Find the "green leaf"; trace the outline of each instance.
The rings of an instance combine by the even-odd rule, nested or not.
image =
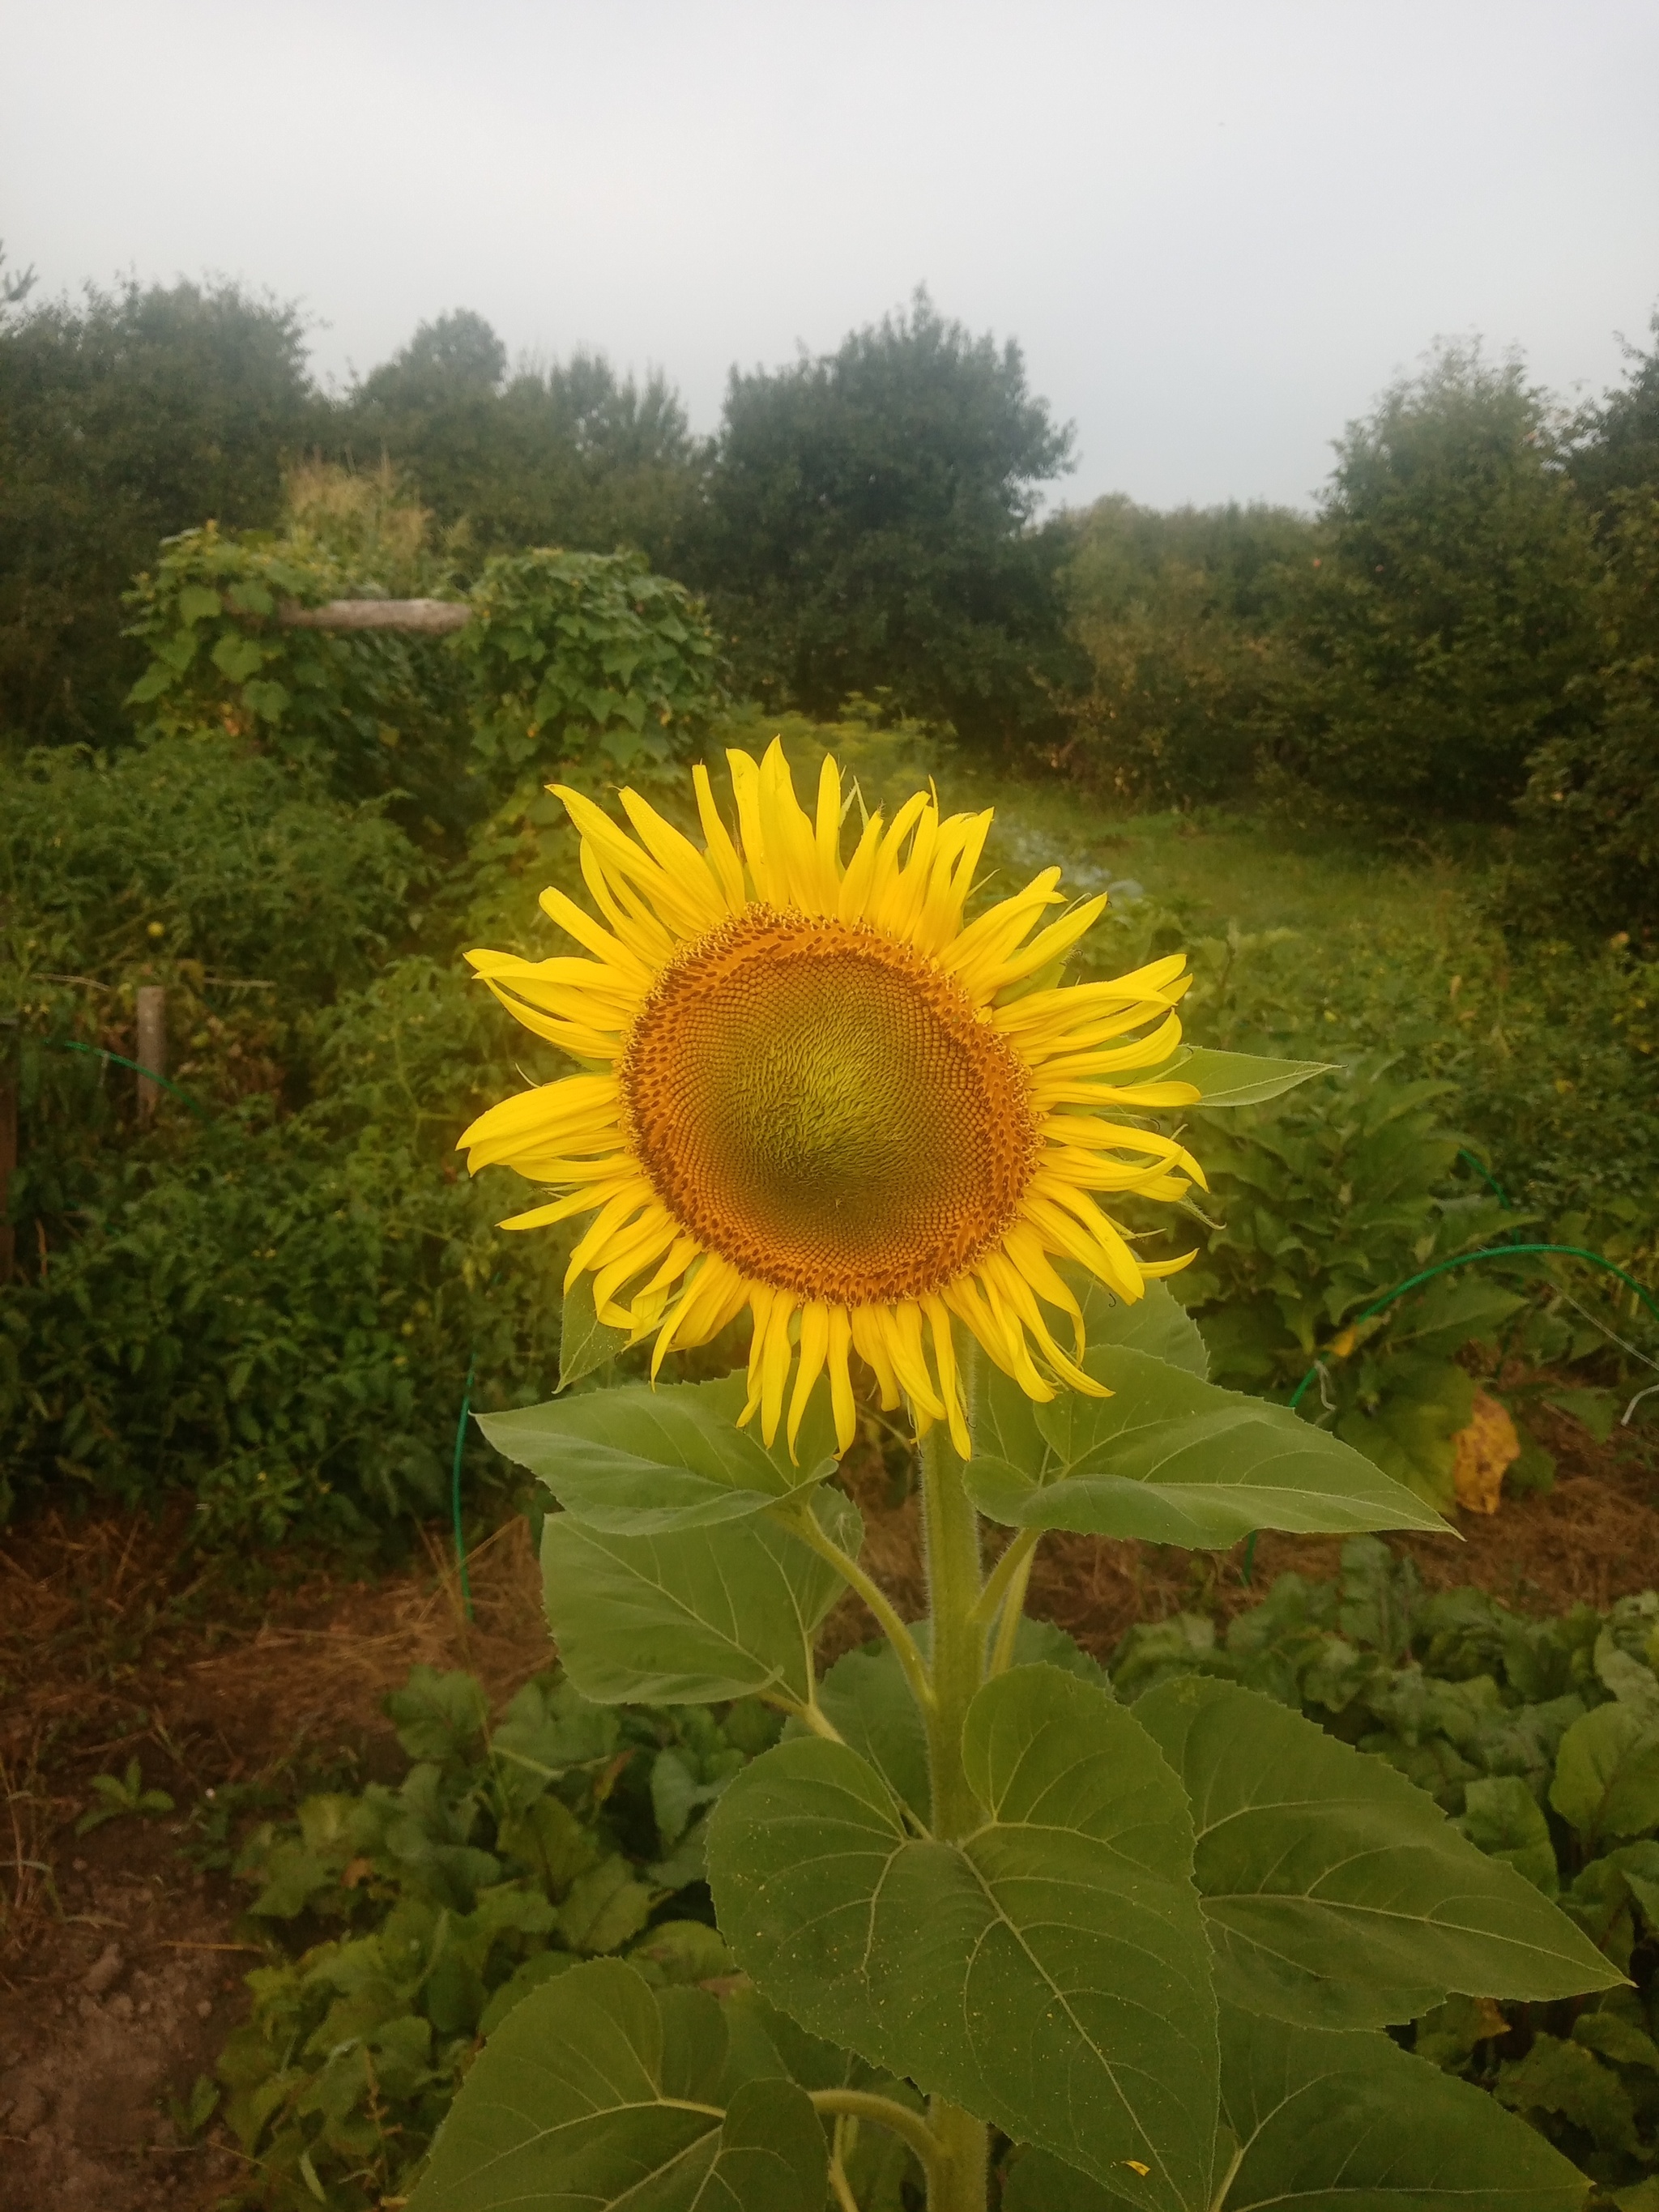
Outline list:
[[[1632,2099],[1616,2072],[1603,2063],[1583,2043],[1538,2033],[1523,2059],[1506,2063],[1501,2069],[1495,2092],[1498,2100],[1515,2110],[1556,2112],[1586,2131],[1601,2151],[1640,2154]]]
[[[1375,1413],[1356,1408],[1344,1415],[1336,1426],[1339,1438],[1431,1505],[1449,1509],[1454,1499],[1455,1437],[1473,1419],[1475,1389],[1473,1377],[1453,1361],[1425,1352],[1407,1352],[1388,1358],[1376,1378],[1382,1401]]]
[[[925,1826],[932,1801],[925,1723],[891,1645],[884,1642],[847,1654],[830,1668],[818,1686],[818,1705],[845,1741],[876,1768],[894,1794]],[[1018,1622],[1013,1656],[1016,1666],[1047,1663],[1112,1694],[1109,1675],[1065,1632],[1049,1623],[1026,1617]],[[917,1624],[918,1638],[926,1647],[927,1623]],[[788,1723],[791,1735],[799,1734],[801,1723]]]
[[[1206,1344],[1197,1325],[1163,1282],[1148,1282],[1140,1299],[1131,1304],[1117,1298],[1094,1279],[1071,1269],[1064,1271],[1082,1306],[1086,1342],[1089,1346],[1109,1344],[1146,1353],[1206,1380],[1210,1359]]]
[[[579,1692],[599,1703],[710,1703],[775,1689],[805,1705],[812,1683],[812,1637],[844,1587],[838,1575],[799,1538],[764,1516],[649,1536],[620,1535],[586,1527],[568,1514],[556,1514],[544,1526],[543,1566],[549,1622],[563,1664]],[[858,1511],[839,1490],[819,1490],[808,1509],[841,1548],[855,1553],[862,1538]]]
[[[1193,1085],[1201,1092],[1201,1105],[1206,1109],[1260,1104],[1273,1099],[1314,1077],[1340,1072],[1334,1064],[1285,1060],[1204,1048],[1182,1054],[1147,1079],[1179,1081]]]
[[[719,2099],[726,2039],[718,2005],[701,1992],[675,1990],[657,1996],[636,1972],[620,1962],[598,1960],[528,1990],[502,2019],[465,2078],[435,2142],[426,2172],[410,2201],[410,2212],[591,2212],[624,2205],[670,2212],[823,2212],[828,2170],[822,2127],[805,2092],[781,2078],[741,2083],[722,2111]]]
[[[1103,1401],[1066,1392],[1048,1406],[1032,1406],[1006,1376],[990,1379],[966,1479],[975,1505],[994,1519],[1019,1527],[1065,1529],[1205,1548],[1224,1547],[1256,1528],[1340,1534],[1393,1526],[1443,1530],[1445,1523],[1420,1500],[1341,1443],[1284,1408],[1212,1385],[1144,1352],[1105,1343],[1090,1347],[1085,1366],[1115,1393]]]
[[[176,604],[179,619],[187,626],[202,620],[216,618],[222,611],[222,604],[218,592],[200,585],[187,585],[180,591]]]
[[[401,1747],[412,1761],[461,1762],[483,1734],[488,1720],[488,1704],[477,1678],[462,1670],[441,1674],[426,1664],[417,1664],[411,1670],[404,1687],[388,1692],[382,1704],[394,1724]]]
[[[1585,2178],[1530,2128],[1512,2119],[1490,2096],[1425,2064],[1378,2033],[1327,2033],[1260,2019],[1224,2007],[1221,2023],[1223,2102],[1237,2162],[1231,2181],[1214,2201],[1222,2212],[1578,2212],[1589,2186]],[[1104,2190],[1038,2153],[1018,2160],[1004,2197],[1004,2212],[1112,2212],[1145,2201],[1134,2176],[1122,2172]]]
[[[1137,2202],[1163,2212],[1206,2203],[1216,2109],[1210,1964],[1188,1868],[1191,1826],[1180,1784],[1137,1721],[1095,1686],[1042,1665],[1016,1668],[981,1689],[968,1713],[963,1750],[969,1783],[986,1810],[982,1825],[957,1843],[915,1838],[879,1773],[849,1747],[813,1738],[780,1744],[736,1778],[710,1820],[709,1865],[720,1926],[759,1989],[810,2029],[1102,2177],[1128,2158],[1146,2166]]]
[[[1558,1863],[1547,1821],[1530,1788],[1519,1776],[1506,1775],[1471,1780],[1465,1788],[1465,1812],[1459,1824],[1464,1835],[1487,1856],[1504,1861],[1549,1898],[1556,1898],[1559,1885]]]
[[[927,1733],[924,1721],[891,1645],[884,1642],[877,1651],[854,1650],[836,1662],[819,1683],[818,1705],[846,1742],[876,1770],[897,1799],[910,1808],[920,1824],[926,1824],[931,1801]]]
[[[1659,1729],[1628,1704],[1616,1701],[1595,1708],[1571,1724],[1561,1740],[1550,1793],[1551,1804],[1588,1843],[1605,1836],[1636,1837],[1659,1826]]]
[[[1299,2024],[1337,2029],[1407,2021],[1456,1990],[1541,2001],[1610,1986],[1622,1978],[1571,1923],[1514,1869],[1486,1856],[1450,1825],[1431,1798],[1382,1761],[1358,1753],[1273,1699],[1224,1682],[1194,1676],[1165,1683],[1140,1698],[1133,1711],[1183,1780],[1192,1802],[1195,1834],[1194,1871],[1216,1959],[1216,1988],[1220,1999]]]
[[[629,1339],[627,1332],[602,1322],[597,1315],[591,1276],[584,1273],[564,1295],[562,1310],[559,1360],[559,1389],[565,1390],[626,1348]]]
[[[266,649],[257,641],[234,632],[226,632],[216,641],[210,656],[214,665],[231,681],[240,684],[257,675],[266,660]]]
[[[736,1424],[747,1398],[742,1376],[658,1389],[635,1383],[480,1418],[479,1425],[495,1449],[538,1474],[569,1514],[592,1529],[641,1535],[717,1524],[763,1512],[788,1493],[811,1486],[834,1470],[836,1454],[827,1393],[818,1392],[797,1438],[798,1463],[791,1463],[781,1434],[772,1449]]]

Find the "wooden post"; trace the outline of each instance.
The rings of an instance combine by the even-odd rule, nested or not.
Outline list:
[[[331,602],[311,609],[289,601],[279,607],[279,620],[284,627],[304,627],[340,631],[386,630],[438,635],[460,629],[471,618],[472,611],[468,604],[428,599],[402,600],[349,599]]]
[[[166,991],[161,986],[140,986],[137,994],[137,1046],[136,1056],[140,1066],[164,1077],[167,1068]],[[161,1096],[161,1087],[144,1074],[138,1075],[137,1089],[137,1119],[142,1126],[153,1120]]]
[[[9,1075],[0,1073],[0,1285],[11,1281],[15,1266],[15,1232],[8,1218],[9,1185],[18,1158],[18,1099],[16,1084]]]

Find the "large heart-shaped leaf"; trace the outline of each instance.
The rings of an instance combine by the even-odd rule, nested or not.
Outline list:
[[[1407,2054],[1379,2032],[1329,2033],[1265,2020],[1223,2006],[1221,2022],[1224,2108],[1237,2162],[1213,2201],[1215,2212],[1577,2212],[1589,2185],[1583,2175],[1536,2133],[1480,2091]],[[1107,2187],[1039,2150],[1018,2160],[1003,2195],[1003,2212],[1117,2212],[1144,2201],[1133,2172],[1120,2171]]]
[[[782,2078],[726,2081],[726,2034],[717,2003],[697,1990],[653,1992],[636,1972],[618,1961],[586,1964],[529,1991],[499,2025],[468,2074],[435,2140],[429,2165],[410,2202],[411,2212],[588,2212],[648,2204],[658,2212],[823,2212],[828,2180],[823,2129],[806,2094]]]
[[[1589,1843],[1607,1836],[1636,1837],[1659,1827],[1659,1726],[1634,1704],[1617,1701],[1595,1708],[1572,1724],[1561,1740],[1550,1793],[1552,1805]]]
[[[1205,1548],[1224,1547],[1258,1527],[1303,1533],[1353,1533],[1385,1528],[1444,1528],[1439,1515],[1358,1453],[1284,1408],[1219,1388],[1138,1350],[1103,1342],[1089,1347],[1085,1367],[1115,1394],[1103,1401],[1066,1391],[1049,1405],[1033,1406],[1008,1378],[997,1373],[988,1382],[966,1483],[975,1504],[994,1519],[1022,1528],[1065,1529]]]
[[[892,1646],[885,1642],[846,1654],[832,1666],[817,1686],[819,1707],[845,1741],[876,1768],[894,1794],[925,1826],[930,1814],[931,1793],[927,1727]],[[1047,1663],[1112,1694],[1109,1675],[1065,1632],[1050,1623],[1023,1616],[1018,1624],[1013,1656],[1015,1665]],[[916,1623],[915,1632],[924,1650],[927,1643],[927,1623]],[[790,1729],[797,1731],[802,1723],[792,1720]]]
[[[1195,1831],[1194,1875],[1216,1960],[1216,1990],[1222,1999],[1296,2023],[1337,2030],[1412,2020],[1455,1990],[1541,2001],[1610,1986],[1623,1978],[1571,1921],[1513,1869],[1486,1856],[1449,1824],[1431,1799],[1385,1763],[1357,1752],[1273,1699],[1224,1682],[1193,1676],[1167,1682],[1139,1699],[1133,1710],[1187,1785]]]
[[[743,1378],[735,1376],[704,1383],[655,1388],[635,1383],[478,1418],[494,1448],[538,1474],[567,1511],[592,1528],[643,1536],[745,1518],[822,1480],[835,1466],[835,1438],[824,1392],[817,1393],[798,1436],[798,1462],[790,1461],[782,1438],[769,1450],[756,1435],[736,1425],[747,1396]]]
[[[986,1814],[975,1832],[951,1843],[916,1838],[880,1774],[849,1747],[817,1739],[785,1742],[736,1778],[710,1820],[709,1868],[721,1929],[756,1984],[807,2027],[1099,2175],[1131,2159],[1145,2168],[1139,2202],[1162,2212],[1206,2203],[1215,2124],[1215,2065],[1209,1959],[1189,1868],[1190,1827],[1180,1783],[1133,1716],[1078,1677],[1043,1665],[1018,1668],[983,1687],[969,1709],[963,1743],[968,1779]]]
[[[563,1513],[549,1516],[544,1530],[542,1559],[548,1620],[567,1673],[582,1694],[599,1703],[708,1703],[777,1689],[804,1705],[812,1686],[811,1641],[843,1586],[836,1571],[790,1531],[763,1516],[641,1537],[597,1530]],[[862,1534],[858,1510],[838,1489],[817,1492],[809,1508],[841,1548],[856,1553]]]

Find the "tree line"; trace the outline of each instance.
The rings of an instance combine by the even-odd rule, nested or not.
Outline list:
[[[465,585],[492,555],[533,545],[637,552],[706,599],[737,693],[823,716],[859,695],[942,726],[1003,765],[1064,774],[1134,805],[1191,805],[1240,796],[1394,830],[1430,821],[1515,824],[1572,880],[1572,911],[1598,926],[1643,927],[1659,912],[1659,349],[1633,349],[1620,387],[1570,415],[1512,359],[1447,345],[1339,438],[1333,475],[1312,514],[1259,506],[1155,513],[1115,496],[1078,512],[1044,507],[1073,462],[1073,434],[1030,387],[1021,353],[942,317],[925,295],[823,356],[732,374],[718,432],[698,438],[665,378],[622,376],[599,354],[514,367],[490,325],[467,310],[422,325],[395,357],[338,394],[312,380],[298,308],[231,284],[125,285],[47,301],[0,269],[0,729],[28,742],[110,741],[140,661],[121,596],[170,536],[213,518],[231,531],[275,527],[287,473],[306,456],[368,471],[386,460],[431,515],[445,572]]]

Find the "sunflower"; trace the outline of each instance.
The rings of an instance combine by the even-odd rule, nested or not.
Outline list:
[[[669,1350],[703,1344],[747,1309],[753,1317],[745,1423],[757,1413],[769,1445],[784,1419],[791,1451],[811,1395],[825,1373],[842,1449],[855,1431],[851,1353],[868,1363],[889,1410],[908,1398],[920,1432],[942,1419],[964,1456],[969,1446],[952,1319],[1034,1400],[1103,1388],[1083,1370],[1083,1313],[1054,1261],[1076,1261],[1124,1301],[1185,1262],[1140,1259],[1096,1201],[1104,1193],[1178,1200],[1202,1172],[1176,1140],[1110,1115],[1191,1103],[1191,1085],[1122,1079],[1169,1060],[1179,1041],[1184,958],[1171,955],[1113,981],[1055,988],[1061,963],[1107,904],[1098,896],[1037,927],[1060,898],[1057,866],[964,924],[963,915],[993,815],[941,816],[933,795],[915,793],[889,822],[868,816],[846,860],[842,827],[854,798],[826,758],[811,815],[799,804],[781,744],[762,759],[729,753],[738,836],[722,820],[705,768],[693,769],[702,851],[629,790],[619,794],[633,836],[581,793],[555,786],[580,836],[580,870],[601,921],[551,888],[541,906],[591,957],[532,961],[487,950],[466,957],[517,1019],[588,1066],[492,1107],[460,1139],[471,1170],[501,1162],[562,1194],[501,1224],[526,1231],[592,1213],[568,1261],[566,1291],[589,1270],[599,1316],[638,1341],[654,1332],[653,1377]],[[1057,1342],[1048,1312],[1069,1319],[1070,1352]]]

